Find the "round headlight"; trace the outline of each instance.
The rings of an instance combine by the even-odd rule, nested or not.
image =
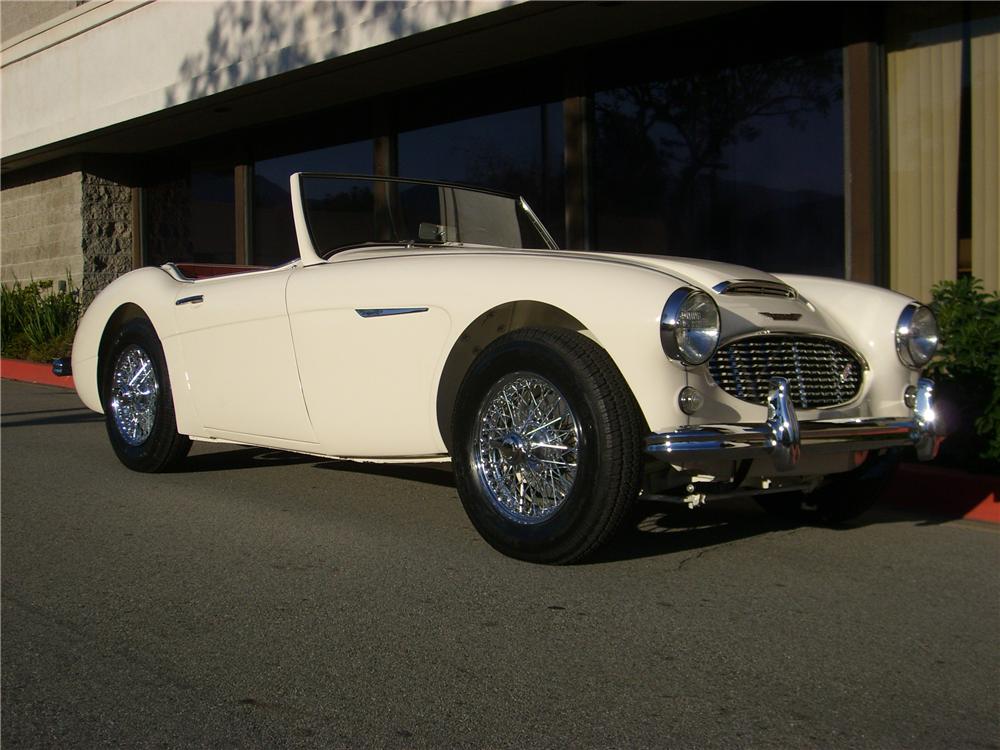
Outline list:
[[[918,370],[926,365],[934,355],[938,346],[938,329],[935,317],[929,308],[912,302],[902,312],[896,325],[896,341],[897,351],[901,360],[907,366]]]
[[[671,294],[666,303],[661,314],[660,336],[663,349],[667,356],[689,365],[698,365],[708,360],[715,351],[719,340],[720,330],[720,318],[718,309],[714,301],[707,293],[687,287],[681,287]]]

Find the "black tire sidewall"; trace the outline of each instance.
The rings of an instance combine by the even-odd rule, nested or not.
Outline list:
[[[101,367],[103,388],[102,401],[105,412],[105,422],[110,442],[117,456],[128,468],[143,472],[159,471],[168,461],[175,448],[177,436],[171,387],[163,350],[152,324],[146,319],[134,319],[124,324],[115,334]],[[110,406],[112,375],[116,363],[123,350],[132,345],[139,347],[148,355],[153,364],[158,386],[156,410],[152,432],[145,442],[138,445],[131,445],[122,437],[118,429]]]
[[[556,346],[535,341],[516,340],[492,347],[481,355],[465,378],[459,392],[455,418],[456,478],[465,510],[481,535],[499,551],[517,558],[540,562],[552,562],[572,557],[590,529],[601,528],[603,517],[612,510],[599,502],[611,481],[607,471],[608,433],[615,429],[601,413],[598,395],[591,379],[572,355]],[[478,474],[474,450],[475,425],[480,406],[492,387],[504,376],[516,372],[533,373],[550,382],[565,398],[577,419],[579,430],[577,458],[578,466],[573,488],[559,509],[543,521],[531,524],[515,522],[496,509]]]

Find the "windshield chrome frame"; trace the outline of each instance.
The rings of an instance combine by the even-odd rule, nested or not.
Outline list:
[[[525,213],[530,223],[539,234],[550,250],[559,250],[558,246],[545,226],[531,208],[523,196],[459,183],[404,177],[309,171],[296,173],[297,178],[325,178],[408,184],[418,184],[462,190],[490,195],[511,200]],[[341,251],[353,247],[350,245],[315,254],[323,261],[327,261]],[[308,214],[303,210],[303,218],[308,232],[310,243],[314,243],[314,236]],[[391,242],[379,242],[370,244],[407,247],[421,244],[410,242]],[[531,250],[535,248],[511,248],[519,250]],[[303,193],[301,199],[304,210],[305,197]],[[444,243],[455,247],[455,243]]]
[[[518,196],[518,202],[522,209],[527,215],[534,226],[548,246],[549,250],[558,250],[559,248],[557,244],[552,237],[545,226],[531,208],[523,196]]]

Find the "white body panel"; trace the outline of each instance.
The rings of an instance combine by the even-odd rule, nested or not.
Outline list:
[[[463,252],[430,250],[405,253],[365,251],[343,253],[327,264],[298,269],[289,282],[288,308],[310,414],[325,452],[337,455],[364,456],[422,455],[444,452],[445,446],[436,417],[438,386],[447,357],[464,331],[484,312],[518,300],[543,301],[578,319],[597,341],[606,347],[634,390],[646,416],[663,422],[680,419],[672,405],[684,381],[684,371],[667,363],[659,347],[658,324],[664,298],[679,284],[672,278],[626,266],[611,266],[621,278],[610,284],[607,263],[589,258],[557,259],[542,253],[508,253],[484,250]],[[427,308],[427,312],[362,319],[357,309]],[[486,283],[470,284],[470,279],[484,279]]]
[[[293,268],[285,267],[262,272],[203,280],[193,285],[181,285],[176,295],[177,301],[195,295],[202,300],[176,305],[174,309],[176,329],[184,362],[185,384],[206,435],[254,441],[274,438],[308,444],[316,443],[302,394],[285,302],[286,287]]]
[[[782,279],[800,292],[800,298],[723,295],[710,291],[717,283],[735,280],[778,281],[774,276],[739,266],[677,258],[470,247],[390,247],[349,250],[323,261],[311,246],[301,206],[298,178],[292,177],[294,213],[302,261],[267,271],[192,281],[167,268],[144,268],[121,277],[95,299],[80,324],[73,352],[73,370],[80,395],[87,407],[102,412],[98,383],[100,346],[114,316],[127,309],[150,318],[167,358],[179,431],[192,436],[302,451],[313,454],[374,460],[438,457],[447,452],[447,397],[464,370],[449,370],[455,361],[470,362],[478,346],[515,327],[556,322],[588,334],[608,352],[634,395],[651,432],[664,432],[689,424],[764,422],[767,408],[739,400],[716,387],[706,366],[687,368],[666,357],[660,345],[660,316],[667,297],[680,286],[693,286],[712,293],[721,311],[722,343],[761,332],[821,335],[843,342],[862,356],[868,366],[858,398],[838,408],[798,411],[799,420],[906,416],[903,391],[919,374],[902,366],[895,351],[895,324],[910,299],[882,289],[826,278],[787,276]],[[693,418],[681,413],[676,400],[684,385],[695,385],[705,396],[705,406]],[[365,310],[393,310],[404,314],[361,316]],[[780,323],[769,322],[764,312],[785,317]]]
[[[830,278],[795,275],[781,275],[782,280],[796,288],[817,307],[823,310],[824,317],[830,324],[844,330],[857,351],[865,357],[874,376],[866,380],[866,408],[869,413],[861,416],[883,416],[902,417],[908,413],[902,401],[902,393],[908,385],[915,385],[920,374],[916,371],[902,366],[895,347],[895,327],[901,310],[915,300],[902,294],[872,286]]]

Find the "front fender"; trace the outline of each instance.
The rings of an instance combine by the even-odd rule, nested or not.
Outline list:
[[[447,270],[442,269],[440,276],[445,282],[437,292],[440,300],[450,299],[448,306],[453,322],[450,339],[446,344],[438,373],[443,371],[446,357],[472,322],[488,309],[529,301],[551,307],[579,322],[592,338],[605,349],[617,366],[635,397],[646,423],[654,430],[676,427],[689,421],[676,405],[679,392],[687,383],[688,374],[685,368],[664,355],[660,342],[659,326],[663,306],[670,294],[683,284],[675,277],[650,269],[586,257],[577,258],[519,255],[513,258],[498,254],[491,257],[469,257],[451,261]],[[472,294],[454,295],[454,283],[464,283],[468,288],[470,279],[482,279]]]
[[[72,355],[72,366],[77,393],[88,408],[103,414],[103,406],[100,392],[99,375],[101,348],[106,333],[110,334],[109,326],[141,314],[149,319],[157,333],[163,347],[171,382],[179,432],[190,431],[193,416],[184,397],[186,390],[181,386],[185,381],[180,351],[176,344],[176,328],[173,309],[175,296],[183,284],[159,267],[146,267],[121,276],[97,295],[80,320],[74,340]]]

